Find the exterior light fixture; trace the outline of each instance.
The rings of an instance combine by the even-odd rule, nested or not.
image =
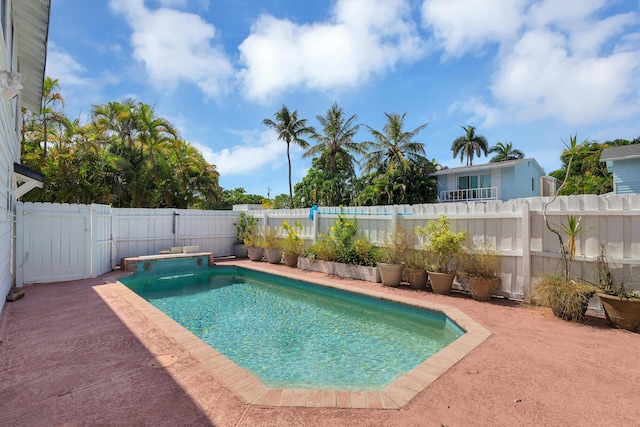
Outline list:
[[[0,88],[3,88],[2,95],[5,99],[10,100],[16,97],[20,92],[23,88],[22,83],[26,79],[24,75],[15,71],[0,70]]]

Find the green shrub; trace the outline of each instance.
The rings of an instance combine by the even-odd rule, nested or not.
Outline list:
[[[281,227],[285,233],[285,237],[282,243],[282,249],[284,253],[288,254],[301,255],[304,248],[304,244],[303,240],[299,237],[299,233],[302,229],[302,225],[300,222],[296,222],[293,226],[288,223],[288,221],[283,221]]]
[[[436,272],[445,273],[449,273],[454,271],[451,265],[455,256],[461,252],[462,248],[462,243],[466,237],[466,232],[462,231],[455,233],[450,230],[450,223],[446,216],[442,214],[439,219],[428,222],[426,226],[422,227],[416,227],[416,232],[418,235],[425,236],[428,240],[423,246],[429,255],[431,265],[429,269]]]
[[[306,249],[305,253],[305,257],[311,260],[322,261],[335,261],[336,257],[336,251],[335,244],[330,236],[321,236],[316,242],[312,244]]]

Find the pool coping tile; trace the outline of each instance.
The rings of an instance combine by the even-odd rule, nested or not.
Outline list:
[[[260,269],[260,262],[255,265],[225,261],[225,265],[237,265],[238,267],[282,276],[318,285],[325,286],[419,307],[443,313],[465,331],[463,335],[431,357],[405,374],[381,391],[329,390],[317,390],[270,388],[252,374],[208,345],[120,282],[101,285],[110,287],[127,302],[151,321],[166,335],[171,338],[223,382],[231,390],[252,405],[280,407],[284,406],[338,408],[400,409],[474,349],[491,336],[491,332],[458,309],[441,304],[388,294],[374,290],[351,287],[337,281],[330,276],[301,278],[290,272],[276,272]]]

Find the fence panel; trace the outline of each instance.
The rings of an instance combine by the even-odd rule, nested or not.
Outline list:
[[[46,282],[87,278],[91,276],[91,208],[87,205],[77,205],[42,203],[17,203],[16,208],[16,285],[20,287],[24,283]]]
[[[212,252],[217,256],[231,255],[239,212],[166,209],[128,209],[97,205],[65,205],[45,203],[18,203],[16,219],[16,284],[94,277],[109,270],[123,257],[155,254],[172,246],[199,246],[202,251]],[[445,214],[450,218],[453,231],[465,230],[467,234],[466,244],[489,244],[503,254],[503,295],[518,299],[525,299],[536,280],[544,274],[559,271],[561,259],[560,246],[557,236],[548,230],[543,215],[544,206],[552,198],[528,198],[505,202],[463,203],[362,207],[320,207],[313,220],[309,216],[309,209],[247,211],[259,219],[259,226],[281,227],[283,221],[300,222],[304,228],[300,234],[308,244],[329,231],[340,213],[357,219],[361,233],[377,244],[383,244],[385,235],[398,223],[411,230]],[[610,266],[615,279],[627,283],[640,281],[640,195],[560,196],[547,206],[548,221],[555,228],[566,223],[568,215],[580,216],[584,232],[576,238],[576,257],[571,263],[571,271],[574,276],[593,281],[595,277],[593,263],[602,242],[611,261]]]
[[[91,277],[96,277],[112,270],[116,264],[116,259],[112,257],[112,218],[111,207],[106,205],[97,205],[91,205],[91,225],[92,251],[91,260],[92,264],[91,273]]]
[[[199,246],[201,251],[212,252],[217,256],[227,256],[232,254],[232,246],[235,240],[235,226],[239,213],[235,211],[209,211],[178,209],[135,209],[120,208],[113,209],[114,221],[114,243],[117,248],[117,259],[129,257],[156,254],[173,246]]]

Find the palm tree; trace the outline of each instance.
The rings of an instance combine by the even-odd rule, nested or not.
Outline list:
[[[61,113],[54,108],[59,107],[64,107],[64,99],[61,94],[58,79],[52,79],[47,76],[44,81],[43,88],[43,93],[40,114],[42,117],[43,141],[43,153],[42,158],[46,160],[47,152],[47,148],[48,132],[47,126],[49,120],[58,121],[60,117]]]
[[[376,130],[368,126],[367,127],[375,139],[375,142],[365,142],[366,147],[374,149],[365,155],[365,170],[370,171],[376,169],[386,170],[389,173],[393,173],[396,169],[400,168],[404,171],[408,171],[412,163],[418,162],[424,159],[425,151],[423,143],[414,141],[415,136],[426,127],[426,122],[410,132],[403,131],[404,122],[407,112],[401,115],[394,113],[384,113],[387,118],[387,122],[384,126],[382,132]]]
[[[92,106],[91,114],[93,123],[97,128],[99,133],[103,135],[107,139],[113,136],[117,136],[122,144],[133,146],[133,139],[135,132],[135,115],[136,105],[133,99],[126,99],[122,102],[114,101],[104,105],[96,105]]]
[[[315,156],[319,156],[317,164],[322,171],[327,171],[335,175],[342,169],[350,174],[354,174],[354,163],[357,163],[352,153],[360,154],[364,154],[365,150],[365,146],[360,143],[354,142],[353,138],[359,130],[360,124],[353,124],[357,118],[355,114],[346,119],[343,111],[335,101],[324,116],[316,116],[322,127],[322,134],[318,133],[314,131],[310,137],[318,142],[308,149],[303,155],[304,158]]]
[[[292,142],[304,149],[310,145],[302,137],[313,132],[313,129],[307,126],[306,119],[298,119],[298,114],[297,110],[290,112],[286,105],[282,105],[282,108],[274,114],[275,120],[267,119],[263,119],[263,124],[277,133],[277,138],[286,142],[287,146],[288,174],[288,179],[290,196],[291,202],[293,198],[291,175],[290,145]]]
[[[453,157],[456,158],[460,153],[461,164],[465,157],[467,158],[467,167],[472,165],[474,156],[480,157],[481,154],[487,155],[488,148],[488,144],[487,140],[484,136],[475,134],[475,126],[459,126],[465,130],[466,134],[455,139],[451,147],[453,153]]]
[[[513,149],[513,146],[511,142],[504,144],[501,142],[497,142],[495,146],[491,147],[488,151],[488,153],[496,153],[496,155],[490,159],[490,163],[492,163],[511,160],[522,159],[524,158],[524,154],[521,150]]]

